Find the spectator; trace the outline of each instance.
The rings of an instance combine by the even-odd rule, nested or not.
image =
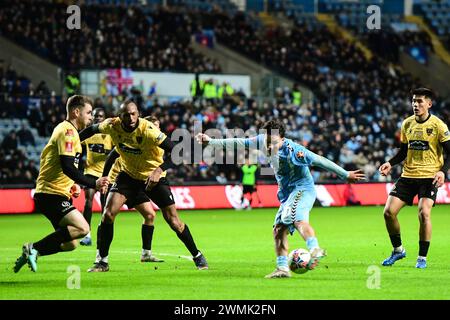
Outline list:
[[[18,146],[18,141],[16,133],[13,129],[4,139],[1,145],[1,148],[7,152],[10,152],[16,150]]]
[[[21,128],[17,133],[17,135],[19,139],[20,144],[26,146],[30,145],[35,146],[35,140],[33,135],[29,129],[24,125],[23,124]]]
[[[228,181],[226,177],[224,172],[220,172],[218,176],[216,176],[216,181],[221,184],[226,184]]]
[[[48,87],[47,86],[46,82],[43,79],[38,85],[35,90],[36,94],[37,95],[41,97],[46,97],[50,96],[50,91]]]

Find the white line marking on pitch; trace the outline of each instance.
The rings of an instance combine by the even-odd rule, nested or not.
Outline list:
[[[152,252],[152,254],[162,256],[166,256],[177,257],[185,259],[192,261],[192,257],[183,255],[167,253],[162,253]],[[129,249],[131,250],[112,250],[112,254],[118,253],[123,254],[136,254],[138,255],[142,253],[139,251],[133,250]],[[21,251],[16,248],[3,248],[0,250],[5,251]],[[77,250],[77,252],[84,253],[92,254],[92,252],[91,251]],[[69,259],[64,259],[67,260],[71,260]],[[73,259],[76,260],[78,259]]]

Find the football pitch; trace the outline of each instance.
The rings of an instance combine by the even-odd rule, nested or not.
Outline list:
[[[210,266],[209,270],[196,270],[187,250],[158,212],[155,224],[153,251],[157,257],[165,259],[164,263],[140,263],[142,217],[134,212],[122,213],[116,218],[114,236],[110,252],[110,271],[106,273],[86,273],[95,258],[95,245],[90,247],[79,247],[74,251],[38,258],[38,273],[32,273],[26,265],[17,275],[12,270],[15,259],[20,255],[22,243],[29,241],[36,241],[52,231],[51,225],[42,214],[0,216],[0,299],[75,299],[192,300],[282,300],[333,299],[355,300],[366,299],[450,299],[450,206],[438,205],[432,212],[433,236],[428,257],[428,268],[424,270],[414,268],[418,250],[418,221],[415,207],[404,208],[399,217],[402,228],[402,238],[408,256],[391,267],[381,267],[380,262],[390,254],[391,247],[386,231],[381,207],[314,208],[309,219],[315,229],[321,246],[327,249],[328,255],[315,270],[287,279],[264,279],[265,275],[273,271],[275,267],[275,256],[271,229],[276,208],[245,211],[223,210],[181,211],[180,216],[188,225],[200,250],[204,253]],[[305,243],[297,233],[289,237],[290,249],[305,247]],[[100,214],[93,214],[94,237]]]

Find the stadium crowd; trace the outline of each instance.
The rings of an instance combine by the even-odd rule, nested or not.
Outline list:
[[[422,31],[418,32],[414,31],[395,32],[393,31],[385,31],[383,32],[370,32],[363,37],[371,51],[390,62],[397,63],[399,62],[400,54],[401,50],[413,47],[420,47],[425,48],[429,53],[434,51],[430,36],[426,32]]]
[[[189,45],[191,38],[191,25],[187,16],[168,7],[153,11],[146,14],[138,7],[129,7],[114,5],[90,5],[88,9],[81,5],[83,16],[80,31],[67,32],[67,5],[63,3],[55,3],[47,1],[0,1],[0,34],[20,44],[38,54],[68,69],[76,70],[80,68],[107,68],[120,66],[140,70],[202,72],[221,72],[218,62],[194,52]]]
[[[183,7],[160,8],[145,15],[138,9],[127,10],[119,7],[89,10],[84,35],[63,35],[56,30],[62,26],[53,5],[45,15],[36,14],[46,6],[34,6],[34,2],[28,4],[31,10],[22,10],[12,23],[12,16],[25,4],[5,1],[0,14],[0,30],[15,41],[27,46],[35,46],[43,54],[64,66],[75,68],[82,66],[147,68],[152,70],[221,71],[217,63],[196,55],[188,47],[190,35],[205,29],[213,29],[219,42],[282,74],[286,75],[311,89],[315,95],[314,101],[293,102],[292,88],[277,88],[274,99],[263,102],[252,97],[234,96],[230,99],[208,99],[160,102],[156,92],[150,96],[134,88],[125,90],[117,96],[106,95],[95,99],[95,106],[113,110],[126,98],[133,97],[138,103],[143,116],[154,114],[160,119],[162,130],[169,134],[179,127],[194,131],[195,121],[201,121],[203,130],[216,127],[225,132],[225,128],[257,129],[263,122],[273,118],[282,118],[287,126],[288,136],[301,142],[311,150],[332,160],[350,171],[361,167],[371,181],[385,181],[376,171],[380,164],[393,155],[398,144],[401,121],[411,113],[409,90],[422,84],[388,58],[378,55],[369,60],[354,44],[338,37],[321,24],[296,24],[293,29],[274,28],[256,29],[246,14],[238,12],[232,15],[217,8],[209,12],[186,11]],[[28,118],[31,126],[37,129],[40,135],[48,136],[55,125],[64,118],[64,100],[51,94],[42,82],[35,90],[28,79],[16,75],[12,69],[4,68],[1,72],[1,118]],[[239,180],[240,170],[236,165],[211,165],[204,163],[181,166],[171,172],[173,181],[214,181],[222,183]],[[450,107],[438,98],[431,111],[444,119],[450,119]],[[330,174],[313,169],[314,180],[321,182],[335,179]],[[422,41],[421,36],[395,40],[406,45]],[[399,177],[401,167],[397,165],[388,180]],[[4,149],[2,142],[1,160],[15,149]],[[45,19],[39,22],[44,28],[31,28],[36,19]],[[273,177],[260,176],[262,180],[273,181]],[[81,44],[87,50],[72,50]],[[10,181],[12,169],[8,171],[6,181]],[[155,41],[146,42],[141,40],[149,37]]]

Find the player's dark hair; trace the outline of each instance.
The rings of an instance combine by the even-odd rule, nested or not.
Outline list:
[[[435,96],[433,91],[430,89],[424,87],[418,88],[411,90],[410,95],[412,99],[413,95],[420,96],[425,96],[425,97],[430,99],[433,100]]]
[[[275,120],[271,120],[266,122],[262,127],[263,130],[267,130],[268,134],[275,134],[275,133],[280,135],[280,137],[284,138],[286,129],[285,126],[282,121],[281,121],[277,119]]]
[[[106,115],[105,109],[101,107],[96,107],[93,111],[93,113],[100,112],[101,111]]]
[[[79,95],[75,95],[73,96],[72,96],[67,100],[66,107],[67,114],[76,108],[82,108],[86,105],[84,104],[89,104],[93,107],[93,103],[91,99],[85,96]]]
[[[125,100],[124,100],[122,104],[121,104],[119,108],[118,113],[117,115],[120,116],[124,113],[128,106],[128,105],[133,104],[135,104],[139,113],[139,109],[137,103],[132,99],[127,99]]]

